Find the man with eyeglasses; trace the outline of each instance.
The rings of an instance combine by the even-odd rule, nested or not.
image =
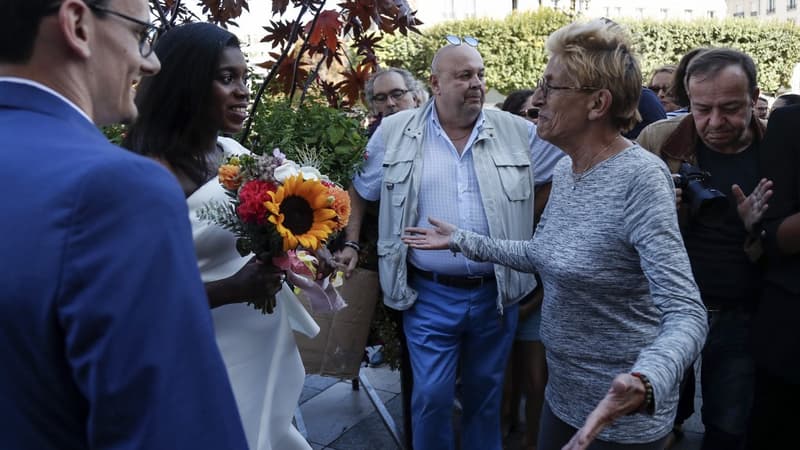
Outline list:
[[[185,201],[176,180],[158,164],[110,144],[96,126],[135,119],[137,111],[133,101],[134,87],[142,77],[157,73],[161,66],[151,51],[156,29],[148,23],[149,9],[146,0],[2,0],[0,14],[6,21],[0,32],[0,177],[14,182],[0,204],[2,211],[0,253],[5,264],[0,272],[0,359],[0,447],[11,449],[247,449],[247,445],[224,366],[215,341],[206,297],[197,269]]]
[[[461,449],[501,450],[500,409],[504,371],[516,327],[519,301],[536,287],[535,276],[488,263],[477,263],[447,251],[427,252],[410,250],[400,239],[406,226],[428,226],[427,217],[445,217],[465,228],[500,238],[528,240],[533,232],[533,186],[548,182],[562,151],[538,138],[533,123],[501,111],[483,110],[486,90],[483,61],[474,38],[448,36],[448,44],[437,51],[431,66],[432,100],[419,108],[398,112],[384,119],[367,146],[368,157],[363,172],[354,179],[353,214],[360,212],[365,200],[380,200],[378,252],[380,281],[386,306],[403,312],[403,322],[414,381],[411,411],[414,450],[454,448],[452,417],[458,367],[460,371]]]
[[[419,81],[415,79],[411,73],[401,68],[390,67],[376,72],[367,80],[365,92],[370,112],[376,118],[386,117],[400,111],[418,107],[428,99],[428,93]]]
[[[365,87],[365,93],[370,113],[374,118],[368,129],[368,135],[371,137],[380,124],[383,118],[408,109],[416,108],[427,101],[429,95],[422,85],[408,70],[392,67],[378,71],[370,76]],[[347,245],[337,252],[337,259],[347,266],[346,273],[348,278],[357,265],[360,247],[359,243],[364,217],[367,213],[366,203],[362,209],[359,202],[356,210],[351,213],[351,219],[346,230]],[[349,192],[351,198],[359,195],[355,188],[351,186]]]

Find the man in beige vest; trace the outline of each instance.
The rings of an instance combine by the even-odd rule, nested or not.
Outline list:
[[[518,302],[535,287],[535,277],[488,263],[477,263],[447,252],[411,252],[400,240],[402,230],[409,226],[426,226],[428,216],[443,217],[467,229],[501,238],[528,239],[533,233],[533,185],[548,182],[561,151],[537,137],[533,124],[503,111],[482,110],[486,91],[483,61],[474,38],[449,36],[449,43],[435,54],[431,71],[433,99],[418,109],[402,111],[384,119],[368,144],[368,157],[363,172],[354,179],[354,215],[358,214],[363,200],[380,200],[378,254],[384,302],[391,308],[401,310],[415,382],[411,401],[414,449],[453,448],[452,410],[457,366],[461,369],[462,449],[498,450],[502,449],[499,418],[504,369],[516,327]]]

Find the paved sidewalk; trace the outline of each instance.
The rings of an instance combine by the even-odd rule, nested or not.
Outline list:
[[[315,450],[392,450],[397,449],[393,439],[370,401],[364,388],[354,391],[350,380],[344,380],[308,374],[300,400],[300,409],[307,434],[307,439]],[[364,372],[393,418],[402,438],[402,413],[399,372],[390,370],[386,366],[379,368],[365,368]],[[699,450],[702,443],[703,426],[699,417],[701,403],[699,383],[696,388],[695,413],[684,425],[684,437],[670,450]],[[506,450],[520,450],[520,433],[514,433],[508,440]]]
[[[367,395],[366,390],[363,386],[358,390],[353,390],[351,381],[313,375],[308,375],[300,400],[300,409],[307,434],[307,440],[315,450],[350,450],[397,449],[395,443]],[[399,372],[391,370],[387,366],[380,368],[363,368],[364,372],[393,418],[402,437],[402,409],[400,391],[400,377]]]

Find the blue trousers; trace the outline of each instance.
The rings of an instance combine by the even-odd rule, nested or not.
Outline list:
[[[460,364],[462,417],[461,450],[502,450],[500,412],[505,368],[514,336],[518,317],[518,306],[507,307],[501,317],[496,308],[497,289],[494,283],[475,289],[451,288],[417,277],[410,284],[420,295],[412,308],[404,312],[403,322],[414,379],[411,405],[413,444],[415,450],[454,450],[453,414],[457,369]]]

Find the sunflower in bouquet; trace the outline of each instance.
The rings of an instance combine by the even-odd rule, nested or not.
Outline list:
[[[217,224],[233,232],[237,238],[237,249],[242,256],[253,253],[261,260],[272,264],[284,271],[291,283],[307,292],[313,307],[337,310],[345,305],[333,288],[341,284],[341,273],[335,273],[320,279],[318,261],[313,252],[328,250],[320,248],[347,225],[350,213],[350,198],[345,190],[333,182],[312,165],[301,165],[287,158],[278,148],[268,155],[246,154],[227,158],[219,169],[219,181],[230,197],[230,202],[207,204],[198,214],[201,219]],[[267,305],[254,305],[264,311]]]

